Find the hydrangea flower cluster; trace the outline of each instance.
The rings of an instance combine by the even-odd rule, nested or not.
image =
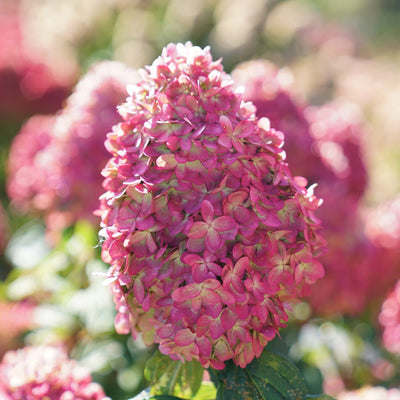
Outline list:
[[[7,327],[7,329],[0,329],[0,357],[9,349],[16,345],[17,339],[23,332],[33,327],[34,325],[34,312],[35,306],[27,302],[14,302],[0,301],[0,319],[2,322],[2,326]]]
[[[46,172],[48,163],[47,150],[52,139],[51,135],[54,129],[55,116],[51,115],[36,115],[27,120],[20,130],[18,134],[14,139],[10,148],[7,167],[8,171],[7,180],[7,193],[14,207],[26,213],[35,210],[45,210],[52,204],[55,194],[50,182],[50,178]]]
[[[367,174],[363,156],[362,129],[359,116],[355,107],[348,104],[334,103],[312,108],[300,102],[293,93],[289,72],[278,68],[268,61],[252,60],[238,65],[231,73],[236,85],[242,85],[244,89],[244,99],[253,102],[257,108],[256,114],[259,118],[268,117],[273,127],[282,130],[285,134],[285,143],[283,147],[287,154],[287,160],[293,173],[304,176],[309,182],[318,184],[316,194],[325,200],[315,214],[321,219],[329,251],[320,258],[327,275],[316,285],[312,287],[310,300],[316,313],[348,312],[353,313],[361,312],[370,298],[368,292],[376,277],[371,274],[371,258],[374,253],[373,246],[363,232],[363,224],[360,213],[360,201],[367,187]],[[336,302],[331,301],[333,295]]]
[[[381,311],[379,315],[379,321],[383,328],[382,340],[385,348],[389,351],[396,354],[400,354],[400,281],[397,281],[395,287],[389,294],[386,298],[382,305]]]
[[[10,150],[8,189],[9,196],[16,206],[23,206],[25,211],[38,210],[44,212],[47,228],[51,231],[57,232],[80,218],[99,223],[93,213],[98,206],[98,198],[102,192],[101,181],[102,183],[101,171],[107,161],[109,156],[104,146],[105,139],[112,126],[121,120],[116,107],[126,98],[126,85],[136,80],[136,72],[120,63],[108,61],[104,61],[94,65],[85,76],[81,78],[72,94],[67,100],[65,108],[57,115],[43,117],[37,116],[30,118],[15,139]]]
[[[119,333],[143,332],[145,343],[158,343],[161,352],[181,361],[195,359],[205,366],[223,370],[225,361],[231,359],[241,367],[245,367],[277,333],[287,319],[285,301],[305,292],[311,284],[323,276],[323,268],[316,258],[325,244],[318,232],[320,222],[313,215],[320,202],[306,186],[305,179],[292,177],[284,160],[283,134],[271,128],[267,118],[256,119],[253,104],[244,102],[229,76],[223,70],[220,60],[214,62],[208,48],[202,49],[189,43],[168,45],[154,63],[141,72],[143,80],[128,88],[129,98],[119,109],[125,121],[116,125],[108,136],[106,145],[112,156],[103,172],[106,192],[101,198],[99,213],[102,217],[103,260],[111,264],[109,276],[117,308],[116,328]]]
[[[76,77],[76,68],[74,64],[69,67],[63,64],[63,68],[58,68],[45,60],[45,54],[40,51],[35,51],[26,42],[21,24],[22,18],[19,8],[19,1],[3,1],[0,5],[0,113],[4,119],[12,117],[23,118],[38,112],[47,113],[56,112],[61,106],[63,100],[67,97]]]
[[[29,346],[18,350],[6,352],[0,364],[0,399],[5,400],[18,400],[22,399],[39,400],[110,400],[105,394],[100,385],[92,381],[90,373],[86,368],[82,367],[74,360],[69,358],[62,348],[49,346]]]
[[[384,387],[371,387],[367,386],[357,390],[342,393],[337,396],[337,400],[400,400],[400,389],[394,388],[388,389]]]

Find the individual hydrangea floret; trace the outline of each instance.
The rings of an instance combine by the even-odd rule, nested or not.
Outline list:
[[[70,359],[62,348],[49,346],[29,346],[15,351],[8,351],[4,356],[0,365],[0,399],[5,400],[18,400],[22,399],[39,400],[47,399],[52,400],[110,400],[105,394],[100,385],[92,381],[89,370],[79,365],[77,361]]]
[[[212,59],[209,48],[204,49],[187,44],[169,44],[152,65],[141,71],[142,81],[128,88],[129,96],[119,110],[125,121],[114,127],[105,144],[112,156],[103,172],[106,192],[101,198],[99,213],[102,217],[103,259],[110,264],[109,277],[117,308],[116,329],[121,333],[142,334],[147,344],[158,343],[161,351],[174,359],[185,360],[197,359],[204,366],[222,369],[226,360],[232,359],[238,366],[245,367],[277,333],[287,319],[286,301],[295,298],[307,290],[308,286],[323,276],[323,268],[316,258],[324,244],[318,233],[319,221],[313,215],[320,202],[306,186],[306,179],[292,177],[284,160],[283,134],[271,128],[268,118],[256,118],[253,104],[244,102],[220,63]]]
[[[98,219],[92,214],[98,206],[98,198],[102,192],[102,182],[101,171],[110,156],[104,147],[105,136],[121,118],[116,107],[126,98],[126,86],[137,79],[136,71],[118,62],[104,61],[93,65],[86,75],[81,78],[62,111],[54,117],[34,117],[29,120],[15,139],[10,154],[9,166],[10,176],[8,185],[10,198],[17,206],[21,204],[30,211],[38,210],[44,213],[48,230],[57,232],[79,219],[84,219],[98,224]],[[35,145],[27,145],[27,141]]]

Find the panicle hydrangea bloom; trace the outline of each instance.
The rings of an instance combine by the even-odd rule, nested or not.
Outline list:
[[[317,313],[346,312],[354,313],[361,312],[370,298],[368,292],[371,283],[374,279],[370,272],[373,246],[363,233],[362,223],[360,215],[360,200],[367,186],[367,174],[363,158],[362,133],[360,119],[356,109],[351,105],[334,102],[321,107],[312,108],[299,102],[294,96],[287,70],[277,68],[268,61],[254,60],[240,64],[233,70],[232,75],[236,85],[242,85],[244,89],[243,99],[255,103],[257,117],[269,117],[272,127],[281,130],[285,133],[285,143],[283,148],[287,154],[287,160],[294,174],[304,176],[309,182],[318,184],[315,192],[325,201],[315,213],[322,222],[324,236],[328,244],[328,252],[319,259],[325,267],[326,277],[311,288],[311,300],[314,309]],[[330,301],[334,294],[335,302]]]
[[[7,193],[14,207],[25,212],[31,212],[34,210],[46,210],[52,203],[55,195],[47,169],[48,163],[47,150],[52,140],[52,133],[54,128],[55,116],[51,115],[36,115],[27,120],[15,137],[11,145],[8,158]]]
[[[379,265],[378,271],[379,275],[375,276],[375,280],[371,280],[371,286],[369,291],[372,296],[381,298],[387,294],[388,290],[392,290],[395,282],[399,279],[400,275],[400,196],[372,207],[363,209],[364,232],[366,237],[370,240],[374,248],[374,257],[373,261],[375,265]]]
[[[345,392],[342,393],[337,396],[337,400],[400,400],[400,390],[396,388],[390,388],[390,389],[383,387],[371,387],[367,386],[357,390]]]
[[[56,112],[61,106],[75,80],[76,66],[72,64],[63,68],[58,68],[46,60],[46,54],[27,43],[22,24],[23,19],[19,7],[19,1],[2,1],[0,5],[0,113],[3,119],[12,116],[18,118],[24,118],[39,112],[44,113]]]
[[[202,49],[188,44],[169,44],[153,64],[142,71],[143,81],[129,87],[127,102],[119,108],[125,122],[116,125],[108,136],[106,146],[113,156],[103,171],[106,193],[102,196],[99,212],[102,216],[103,260],[111,264],[109,276],[117,308],[116,328],[119,333],[142,333],[147,344],[158,343],[161,351],[174,359],[187,360],[196,359],[205,367],[224,368],[224,361],[231,359],[239,366],[245,367],[277,333],[287,319],[285,301],[298,296],[323,275],[323,268],[316,258],[324,243],[318,234],[319,221],[313,215],[320,202],[305,186],[305,180],[291,176],[282,151],[283,134],[270,128],[268,118],[256,119],[253,104],[244,102],[229,76],[223,70],[220,60],[214,62],[208,48]]]
[[[37,400],[110,400],[105,394],[100,385],[92,381],[89,370],[79,365],[77,361],[70,359],[62,348],[49,346],[30,346],[14,351],[10,351],[5,354],[0,365],[0,400],[18,400],[22,399]]]
[[[389,294],[386,298],[382,305],[381,311],[379,315],[379,321],[383,328],[382,340],[385,348],[389,351],[393,353],[400,354],[400,281],[397,281],[394,289]]]
[[[33,117],[16,137],[11,149],[9,165],[10,176],[8,185],[10,198],[17,204],[27,204],[31,209],[43,211],[48,230],[56,232],[81,218],[97,223],[97,218],[92,214],[98,206],[98,198],[102,192],[102,180],[101,171],[110,156],[104,146],[105,139],[112,126],[121,120],[116,107],[126,98],[126,85],[134,82],[137,76],[135,71],[118,62],[104,61],[96,64],[79,81],[62,111],[54,117]],[[27,146],[27,141],[32,141],[33,146]]]
[[[35,306],[27,302],[14,302],[0,301],[0,319],[2,322],[2,327],[7,327],[4,329],[0,329],[0,357],[9,349],[16,345],[18,342],[18,336],[34,326],[34,312]]]

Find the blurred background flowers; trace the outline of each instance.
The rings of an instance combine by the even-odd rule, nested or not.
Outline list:
[[[100,171],[109,158],[103,146],[106,134],[119,119],[115,107],[126,99],[125,86],[139,79],[137,70],[152,62],[169,42],[191,42],[202,47],[210,45],[214,59],[222,58],[225,69],[243,89],[244,97],[256,103],[258,115],[269,117],[272,126],[283,131],[286,137],[285,152],[293,174],[305,176],[324,203],[319,211],[329,251],[320,258],[327,272],[303,301],[295,304],[288,326],[271,345],[290,356],[297,363],[313,393],[324,391],[344,399],[363,398],[368,391],[378,393],[400,385],[400,297],[399,293],[400,265],[400,53],[398,45],[400,6],[396,0],[284,0],[72,0],[65,2],[46,0],[0,0],[0,232],[0,354],[28,345],[62,345],[102,386],[106,394],[114,400],[131,398],[146,386],[142,365],[152,350],[128,335],[116,335],[114,326],[115,308],[109,288],[103,282],[108,268],[101,260],[98,234],[100,219],[93,215],[102,192]]]

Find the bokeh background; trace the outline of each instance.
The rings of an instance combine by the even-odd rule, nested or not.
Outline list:
[[[63,344],[71,356],[90,369],[94,378],[114,400],[130,398],[147,386],[143,373],[143,364],[151,352],[141,341],[115,333],[112,295],[103,283],[107,268],[100,258],[99,219],[86,217],[70,218],[69,207],[79,210],[85,188],[78,185],[75,203],[51,203],[58,213],[48,213],[46,196],[37,188],[27,194],[22,205],[10,182],[19,170],[26,187],[36,179],[36,166],[52,164],[51,158],[42,151],[48,144],[39,132],[51,132],[44,116],[58,115],[83,100],[70,100],[78,84],[99,61],[112,60],[131,68],[132,83],[136,78],[135,71],[151,63],[168,43],[189,41],[202,47],[210,46],[214,59],[222,58],[225,70],[245,83],[253,76],[240,75],[240,64],[252,60],[266,60],[273,72],[264,87],[265,101],[272,102],[265,112],[276,112],[276,125],[288,126],[288,162],[317,155],[334,171],[336,165],[348,165],[345,177],[336,174],[338,180],[346,179],[352,188],[365,179],[362,190],[349,202],[321,178],[321,196],[326,198],[327,237],[329,251],[325,258],[327,275],[304,302],[295,304],[289,325],[271,345],[296,361],[313,394],[324,390],[332,395],[366,386],[400,387],[400,289],[395,285],[400,276],[400,116],[400,3],[395,0],[214,0],[71,0],[62,2],[51,0],[0,0],[0,198],[2,206],[0,236],[0,356],[10,349],[38,343]],[[290,139],[299,135],[302,116],[318,151],[290,149]],[[67,126],[56,157],[70,149],[78,153],[83,146],[76,136],[68,136],[68,112],[64,123],[59,117],[58,124]],[[322,110],[329,104],[343,111],[338,114]],[[96,159],[96,148],[90,148],[85,157],[89,160]],[[295,117],[289,106],[294,104],[301,117]],[[64,178],[68,182],[80,179],[79,174]],[[68,165],[73,165],[78,156],[71,153]],[[23,138],[22,133],[30,130],[38,134]],[[348,142],[356,147],[356,151],[346,151]],[[248,91],[250,100],[258,96]],[[339,208],[339,214],[329,218]]]

